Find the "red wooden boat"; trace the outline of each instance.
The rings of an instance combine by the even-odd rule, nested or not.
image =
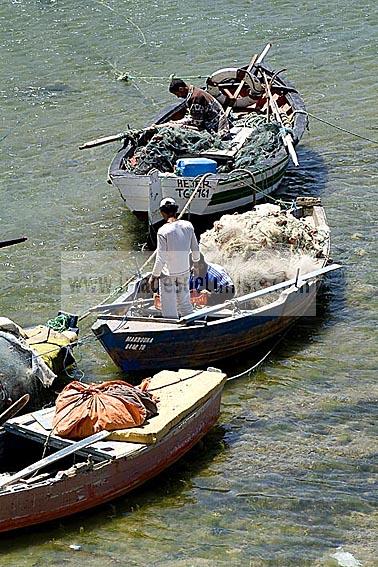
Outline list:
[[[110,437],[75,451],[80,442],[73,442],[50,434],[54,407],[29,414],[8,421],[0,432],[0,466],[13,474],[8,476],[0,473],[0,532],[33,525],[70,515],[96,506],[123,495],[158,474],[179,459],[205,435],[216,421],[219,415],[221,394],[226,377],[223,373],[214,371],[179,370],[178,372],[163,371],[153,377],[148,388],[159,396],[159,414],[140,427],[112,432],[100,432]],[[47,436],[49,448],[61,449],[60,453],[72,451],[64,460],[57,460],[42,470],[34,461],[41,457]],[[34,476],[18,472],[14,472],[33,463]],[[49,457],[53,461],[59,454],[55,453]]]

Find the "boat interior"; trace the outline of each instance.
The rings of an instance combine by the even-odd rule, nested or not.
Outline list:
[[[152,290],[149,283],[150,273],[129,284],[126,292],[119,296],[114,303],[101,306],[93,309],[98,311],[98,320],[114,321],[114,329],[120,328],[123,320],[145,323],[152,322],[177,325],[182,324],[181,320],[163,318],[160,309],[160,302],[156,290]],[[238,313],[248,314],[252,312],[257,315],[262,314],[268,305],[270,310],[275,309],[279,310],[281,305],[286,300],[289,289],[268,293],[266,304],[262,305],[254,300],[238,302],[238,295],[234,296],[226,289],[224,294],[216,294],[211,306],[220,306],[216,310],[203,316],[197,320],[193,320],[190,324],[201,325],[217,321],[231,317]],[[320,200],[304,197],[298,198],[296,206],[291,212],[296,218],[303,218],[315,228],[321,226],[326,226],[326,221],[323,209],[313,204],[320,205]],[[324,250],[318,259],[314,260],[316,268],[322,268],[329,252],[329,240],[327,240]],[[196,310],[207,306],[196,302],[196,298],[192,297],[192,302]],[[310,207],[305,206],[308,202],[312,203]],[[272,281],[271,286],[279,282]]]
[[[248,77],[246,67],[238,69],[235,77],[222,76],[222,70],[217,71],[208,78],[204,89],[214,96],[222,105],[225,110],[232,105],[231,119],[235,120],[251,113],[263,114],[269,118],[270,114],[270,106],[268,96],[264,87],[262,77],[258,79],[253,75],[253,81],[258,80],[262,88],[255,88],[250,80],[247,82]],[[297,93],[295,88],[287,85],[283,80],[268,67],[260,66],[269,77],[269,85],[273,98],[277,104],[280,111],[287,118],[288,123],[292,123],[294,116],[294,111],[293,106],[287,95],[290,93]],[[169,111],[163,111],[156,121],[157,124],[169,121],[181,120],[184,116],[186,111],[185,101],[177,104]],[[236,101],[234,97],[241,83],[241,81],[246,81],[242,87]],[[215,80],[218,75],[222,78],[219,82]]]
[[[225,148],[212,147],[196,152],[186,150],[180,151],[180,157],[203,157],[215,160],[220,167],[219,172],[225,172],[233,168],[232,163],[238,151],[243,147],[253,130],[248,124],[243,124],[243,120],[252,115],[265,117],[267,123],[271,121],[277,122],[271,108],[272,103],[267,92],[268,88],[279,113],[281,124],[285,127],[290,128],[294,135],[294,124],[299,116],[289,95],[297,92],[268,67],[259,66],[258,76],[247,72],[247,68],[218,70],[208,78],[204,88],[220,102],[225,110],[232,108],[229,117],[231,123],[230,136]],[[132,173],[136,164],[134,156],[136,150],[147,145],[156,133],[155,125],[173,124],[183,118],[187,111],[186,101],[181,99],[177,102],[162,110],[149,126],[138,134],[138,138],[126,138],[124,142],[124,154],[119,163],[119,168]],[[174,174],[174,163],[165,170]],[[271,152],[272,157],[277,151],[272,145]],[[263,72],[267,78],[267,85],[264,85]],[[241,91],[240,86],[243,80]]]
[[[211,370],[199,371],[181,369],[177,371],[161,371],[150,379],[149,388],[158,395],[159,413],[140,426],[104,433],[109,436],[103,440],[99,440],[50,465],[28,479],[22,479],[22,487],[31,486],[37,483],[53,479],[57,480],[64,475],[73,475],[80,470],[91,468],[97,463],[101,464],[119,458],[133,455],[160,441],[169,434],[173,434],[195,416],[200,407],[204,407],[223,386],[226,376],[223,372]],[[53,433],[54,406],[10,419],[0,430],[0,492],[2,481],[12,474],[58,451],[75,445],[75,441],[63,438]],[[18,483],[9,487],[18,487]]]

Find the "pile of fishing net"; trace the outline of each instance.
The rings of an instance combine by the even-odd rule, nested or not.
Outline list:
[[[161,172],[174,172],[176,161],[184,156],[198,157],[201,152],[217,149],[226,150],[232,145],[232,140],[223,140],[219,137],[211,134],[204,130],[200,131],[192,127],[175,125],[173,121],[162,127],[151,127],[145,130],[129,132],[129,138],[136,147],[134,154],[125,163],[126,170],[135,174],[142,175],[146,174],[153,169],[157,169]],[[267,158],[272,155],[282,146],[279,126],[273,122],[268,123],[265,116],[253,114],[234,122],[233,126],[239,128],[245,126],[254,129],[246,142],[236,155],[232,166],[228,163],[217,168],[219,173],[226,173],[235,168],[251,168],[258,169]]]
[[[32,410],[42,406],[45,401],[44,390],[50,387],[55,379],[55,375],[51,371],[32,350],[21,336],[17,337],[13,332],[0,331],[0,358],[1,362],[0,375],[0,414],[4,411],[13,403],[26,394],[30,394],[30,403],[28,407]]]
[[[282,146],[282,139],[280,133],[280,128],[278,124],[274,122],[268,122],[266,116],[255,114],[251,114],[244,118],[240,119],[234,122],[234,126],[239,127],[248,127],[254,129],[247,141],[238,152],[236,155],[233,168],[250,168],[253,166],[254,170],[258,170],[268,157],[273,156]],[[221,167],[219,171],[224,171]]]
[[[135,131],[134,138],[137,142],[137,146],[133,156],[126,163],[126,169],[133,173],[141,175],[146,174],[152,169],[157,169],[161,172],[173,172],[176,162],[180,157],[189,155],[194,156],[205,150],[222,147],[222,142],[219,138],[205,131],[200,131],[196,129],[183,126],[181,127],[167,125],[166,127],[154,128],[149,128],[149,131],[152,135],[147,143],[144,135],[137,136]]]
[[[207,261],[222,265],[232,277],[238,296],[294,278],[299,267],[301,273],[309,272],[317,268],[316,258],[321,255],[328,235],[327,231],[314,229],[305,219],[300,220],[288,211],[284,211],[278,206],[269,204],[257,205],[255,210],[241,214],[225,215],[201,236],[201,249]],[[255,305],[260,305],[272,300],[273,295],[260,298]]]

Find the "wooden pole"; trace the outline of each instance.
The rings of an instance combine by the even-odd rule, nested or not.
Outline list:
[[[9,240],[4,241],[0,241],[0,248],[11,246],[20,243],[25,242],[27,239],[27,237],[20,237],[20,238]]]
[[[297,278],[288,280],[243,296],[234,298],[237,303],[243,303],[276,291],[290,287],[290,286],[298,284]],[[179,323],[188,323],[212,313],[219,311],[225,307],[225,303],[210,307],[201,309],[180,319]],[[302,275],[299,283],[315,278],[331,271],[337,270],[342,268],[342,266],[338,264],[333,264],[312,272]]]
[[[16,473],[10,477],[1,482],[0,483],[0,489],[26,477],[37,471],[62,459],[98,441],[104,440],[112,433],[109,431],[101,431],[79,441],[75,442],[53,454],[38,461]]]
[[[29,394],[25,394],[10,406],[2,413],[0,415],[0,426],[8,420],[15,416],[18,412],[22,410],[30,400],[30,396]]]
[[[282,128],[285,128],[282,119],[280,115],[278,106],[272,95],[271,90],[268,83],[267,77],[264,71],[263,74],[267,96],[268,96],[269,104],[276,121],[279,123]],[[292,138],[291,134],[287,133],[282,136],[284,144],[287,148],[290,156],[295,166],[299,166],[297,155],[294,148],[293,138]]]
[[[118,141],[122,140],[128,137],[128,133],[120,133],[115,135],[104,137],[89,141],[79,146],[80,151],[81,150],[90,148],[103,145],[111,142]]]
[[[236,101],[245,83],[245,77],[252,71],[253,67],[261,63],[265,56],[268,52],[271,47],[271,43],[268,43],[263,50],[260,55],[254,55],[251,60],[244,77],[241,81],[232,98]],[[228,116],[232,110],[232,106],[229,106],[226,110],[225,114]]]

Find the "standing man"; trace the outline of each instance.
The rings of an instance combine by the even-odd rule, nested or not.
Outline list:
[[[209,93],[197,87],[185,83],[182,79],[174,78],[171,82],[169,88],[170,92],[180,98],[186,98],[186,102],[189,112],[188,116],[184,117],[180,122],[184,124],[195,126],[200,130],[206,130],[212,134],[216,134],[221,137],[229,135],[229,126],[228,119],[220,103]]]
[[[164,198],[160,203],[160,212],[166,223],[157,232],[157,252],[155,262],[149,282],[152,289],[156,289],[158,283],[163,317],[177,319],[181,316],[185,316],[193,312],[193,307],[190,300],[189,284],[190,264],[190,252],[195,265],[199,261],[200,257],[198,241],[195,235],[193,225],[188,221],[177,219],[178,206],[173,198]]]

